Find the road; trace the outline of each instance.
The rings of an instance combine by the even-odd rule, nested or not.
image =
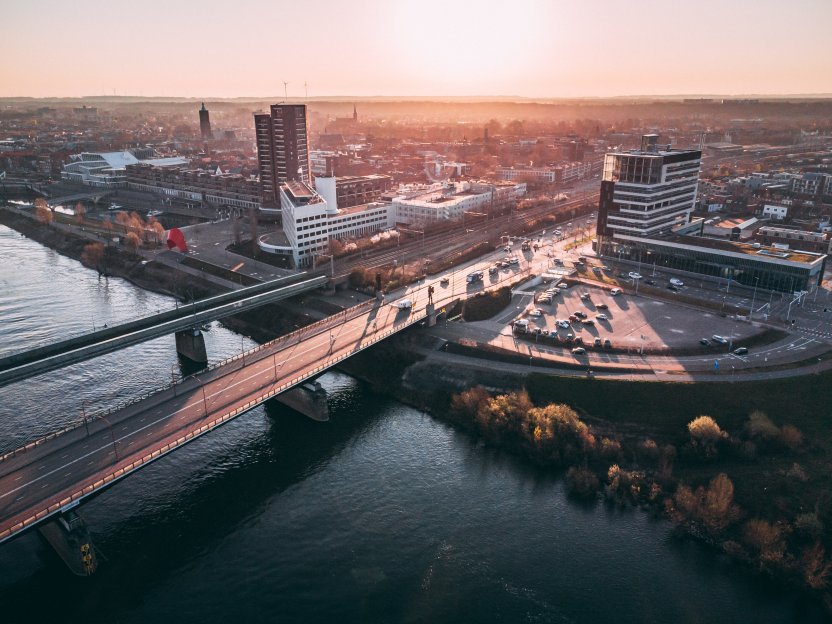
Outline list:
[[[0,541],[91,494],[170,451],[221,425],[266,399],[320,373],[355,353],[424,318],[428,297],[428,284],[436,287],[434,298],[438,307],[481,289],[466,285],[465,269],[448,273],[449,283],[442,287],[439,276],[427,283],[416,284],[400,291],[390,302],[369,301],[237,356],[173,386],[151,394],[126,407],[90,418],[76,427],[0,458]],[[412,309],[399,311],[394,302],[403,298],[413,301]],[[519,270],[503,277],[503,281],[514,279]]]

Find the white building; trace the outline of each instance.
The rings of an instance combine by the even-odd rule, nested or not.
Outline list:
[[[519,180],[547,183],[557,183],[564,184],[583,179],[591,175],[592,169],[592,163],[572,162],[550,167],[521,167],[517,168],[511,167],[502,167],[498,169],[498,174],[502,180],[514,181]]]
[[[404,224],[424,224],[442,221],[461,220],[465,213],[485,214],[492,211],[496,205],[503,205],[507,201],[518,199],[524,195],[526,190],[525,182],[508,186],[480,183],[460,182],[462,183],[436,185],[413,192],[406,188],[400,195],[392,199],[396,222]]]
[[[781,220],[787,216],[788,212],[788,206],[783,205],[765,204],[762,211],[762,216],[767,217],[772,219]]]
[[[296,267],[312,266],[315,256],[328,253],[330,237],[338,239],[366,236],[393,226],[391,203],[375,203],[340,209],[330,206],[320,194],[302,182],[290,181],[280,186],[280,199],[282,215],[282,225],[288,244],[284,245],[271,244],[266,237],[261,238],[259,245],[264,251],[280,254],[291,255]]]
[[[113,188],[123,188],[127,186],[126,166],[140,162],[161,167],[186,165],[188,161],[182,157],[147,159],[139,159],[127,150],[122,152],[84,153],[70,156],[70,162],[64,165],[61,174],[61,180],[79,183],[94,187]]]

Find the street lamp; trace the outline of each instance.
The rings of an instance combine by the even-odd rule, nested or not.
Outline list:
[[[749,316],[750,319],[753,319],[754,307],[754,306],[756,295],[757,288],[759,277],[754,278],[755,282],[754,289],[752,299]]]

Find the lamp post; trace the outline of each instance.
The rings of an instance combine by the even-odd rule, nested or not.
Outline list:
[[[81,411],[82,417],[85,427],[87,436],[89,436],[89,431],[88,420],[86,414],[85,408],[87,403],[87,399],[82,401],[82,406]]]
[[[756,294],[759,277],[755,277],[755,283],[754,288],[751,305],[749,314],[749,318],[753,320],[754,306],[755,301],[756,297]]]
[[[112,443],[113,445],[116,462],[120,461],[119,460],[117,449],[117,443],[113,432],[112,425],[106,417],[102,416],[100,417],[105,421],[108,426],[109,431],[111,436]]]

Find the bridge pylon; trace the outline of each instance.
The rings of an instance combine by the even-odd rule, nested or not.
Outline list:
[[[98,563],[95,551],[87,525],[75,510],[70,509],[45,522],[38,527],[39,531],[74,575],[81,576],[90,576],[96,571]]]
[[[184,357],[196,363],[203,364],[207,364],[208,360],[204,337],[201,330],[197,327],[193,327],[182,331],[177,331],[175,335],[177,352]]]

